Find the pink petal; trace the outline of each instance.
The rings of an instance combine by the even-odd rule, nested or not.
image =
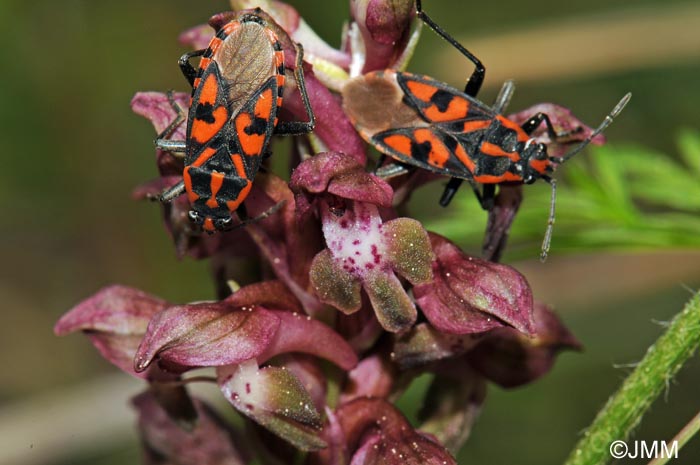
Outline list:
[[[307,316],[296,313],[277,311],[270,311],[280,320],[280,328],[262,354],[258,358],[259,362],[263,363],[267,360],[281,353],[296,352],[305,353],[329,360],[345,370],[353,368],[357,363],[357,356],[345,340],[328,326]]]
[[[133,112],[150,120],[154,127],[157,134],[160,134],[176,118],[177,114],[169,102],[166,94],[159,92],[137,92],[130,103]],[[190,96],[186,93],[176,92],[172,94],[175,100],[186,112],[189,107]],[[180,140],[184,139],[185,133],[185,126],[184,121],[170,137],[175,140]]]
[[[63,316],[55,325],[54,332],[58,335],[65,335],[79,330],[85,333],[104,358],[125,372],[137,377],[147,377],[147,373],[139,374],[135,373],[133,367],[133,357],[152,316],[167,306],[167,302],[138,290],[123,286],[114,285],[101,290],[93,296],[79,304]]]
[[[355,399],[363,397],[373,397],[386,398],[391,394],[397,374],[394,365],[378,354],[375,354],[363,359],[353,370],[348,373],[348,379],[340,398],[340,405]]]
[[[79,304],[63,316],[56,324],[54,328],[55,334],[61,336],[79,330],[105,332],[118,335],[137,335],[144,334],[149,321],[154,314],[166,307],[168,302],[133,288],[119,285],[114,285],[102,289],[97,293]]]
[[[356,0],[351,2],[351,15],[358,26],[364,42],[366,61],[362,73],[391,67],[406,46],[414,13],[414,0]]]
[[[511,326],[524,333],[530,334],[534,331],[533,315],[533,300],[530,288],[524,277],[513,268],[468,256],[462,253],[459,248],[444,238],[435,234],[430,234],[431,240],[436,257],[433,267],[434,283],[413,287],[416,301],[431,324],[441,331],[457,334],[477,333],[504,326]]]
[[[239,411],[280,437],[288,441],[298,448],[304,450],[317,450],[326,446],[325,442],[319,437],[321,418],[308,393],[296,377],[290,372],[278,367],[267,367],[259,370],[255,360],[251,360],[236,367],[225,367],[218,370],[219,384],[224,396]]]
[[[327,191],[332,194],[347,199],[365,202],[384,207],[391,207],[393,193],[390,186],[385,182],[372,174],[365,172],[364,167],[349,156],[338,152],[324,152],[304,161],[294,170],[290,183],[290,187],[297,196],[308,194],[320,194]]]
[[[159,134],[175,120],[177,114],[170,103],[166,94],[155,92],[139,92],[133,98],[131,102],[132,111],[150,120],[154,127],[156,134]],[[159,173],[163,176],[181,175],[184,167],[182,158],[175,157],[171,153],[159,150],[156,150],[156,157]],[[189,95],[184,93],[173,93],[174,100],[179,105],[183,112],[187,113],[189,106]],[[167,139],[176,140],[185,140],[186,117],[182,121]]]
[[[150,323],[146,334],[136,354],[135,361],[135,371],[142,371],[157,359],[160,365],[170,371],[178,372],[199,367],[235,364],[256,357],[264,351],[271,342],[280,324],[280,320],[272,312],[257,306],[238,307],[225,301],[174,306],[166,309],[154,316]]]
[[[338,421],[345,435],[347,449],[353,456],[351,465],[448,465],[457,463],[447,450],[432,438],[414,430],[402,414],[386,401],[379,399],[361,398],[342,405],[337,411]]]
[[[214,36],[214,31],[209,24],[203,24],[189,29],[181,33],[178,39],[181,44],[188,46],[195,50],[199,50],[207,48],[211,40]]]
[[[228,303],[238,307],[258,305],[269,309],[280,310],[284,310],[292,312],[303,313],[303,310],[298,300],[281,281],[264,281],[245,286],[241,288],[225,300]]]

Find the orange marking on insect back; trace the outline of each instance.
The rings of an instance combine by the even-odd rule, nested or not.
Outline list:
[[[475,169],[475,165],[472,159],[468,155],[462,145],[457,145],[456,150],[455,148],[454,153],[458,159],[469,171],[473,173]]]
[[[391,135],[384,138],[383,142],[391,148],[397,152],[409,157],[411,156],[411,139],[407,136],[399,134],[394,134],[396,135]]]
[[[211,58],[208,58],[204,57],[206,58],[201,58],[199,65],[199,68],[203,70],[207,68],[211,63]]]
[[[219,206],[216,197],[223,184],[224,178],[224,174],[214,171],[211,174],[210,184],[211,194],[210,198],[206,201],[206,205],[212,208],[216,208]]]
[[[235,199],[227,201],[226,205],[229,211],[235,211],[247,197],[252,187],[252,182],[246,179],[247,183],[246,186],[241,190],[239,194]]]
[[[209,44],[209,48],[211,51],[211,55],[209,56],[213,56],[219,48],[223,42],[221,39],[215,36],[216,37],[213,37]]]
[[[248,156],[258,156],[262,153],[263,145],[265,141],[265,134],[247,134],[245,130],[252,124],[252,119],[249,113],[240,113],[235,120],[236,133],[238,137],[241,148],[244,154]]]
[[[284,65],[284,52],[282,51],[276,51],[275,54],[275,63],[277,67]]]
[[[283,88],[285,81],[285,76],[282,74],[278,74],[276,78],[277,86],[279,88]]]
[[[466,133],[484,129],[488,128],[491,124],[491,120],[474,120],[472,121],[468,121],[464,122],[463,131]]]
[[[282,97],[278,97],[277,100],[277,106],[280,107],[281,107],[283,102],[283,98]],[[276,126],[276,123],[275,124]]]
[[[445,110],[446,111],[441,111],[436,105],[432,105],[423,111],[428,119],[434,122],[438,122],[451,121],[465,118],[467,116],[469,109],[469,103],[467,99],[457,96],[452,96],[452,99]]]
[[[211,233],[215,232],[215,228],[212,217],[205,217],[204,221],[202,226],[204,230]]]
[[[496,119],[501,123],[501,125],[516,132],[518,142],[525,142],[530,138],[527,134],[518,124],[508,119],[501,115],[497,115]]]
[[[495,144],[488,142],[483,142],[480,148],[481,152],[487,155],[499,157],[499,156],[506,157],[515,162],[516,162],[521,158],[517,152],[505,152],[502,148]]]
[[[237,175],[242,178],[246,178],[247,174],[246,176],[245,167],[242,158],[239,154],[232,154],[231,157],[232,162],[236,170]]]
[[[218,91],[218,81],[215,74],[210,74],[206,79],[203,84],[202,90],[199,95],[198,103],[203,104],[207,104],[214,105],[216,102]]]
[[[222,28],[226,35],[231,35],[234,31],[240,27],[240,23],[237,21],[232,21],[228,23]]]
[[[483,175],[475,176],[474,179],[477,182],[484,184],[495,184],[505,182],[517,182],[522,181],[522,178],[518,175],[510,172],[506,172],[500,175]]]
[[[531,160],[529,161],[529,165],[535,170],[541,174],[545,174],[548,170],[547,168],[551,165],[550,161],[547,159],[543,160]]]
[[[478,176],[475,176],[474,179],[476,182],[484,184],[495,184],[500,183],[506,181],[505,177],[501,175],[502,176],[492,175],[482,175]]]
[[[268,37],[272,43],[278,42],[278,38],[274,31],[273,30],[269,28],[265,28],[265,32]]]
[[[415,81],[407,81],[406,84],[408,88],[415,97],[424,102],[429,103],[432,96],[439,90],[433,86]]]
[[[192,190],[192,181],[189,172],[190,166],[186,166],[183,172],[183,179],[188,198],[190,203],[194,203],[200,197]]]
[[[191,137],[200,144],[204,144],[207,142],[218,133],[228,120],[228,112],[226,108],[221,106],[212,111],[213,120],[212,124],[200,119],[196,118],[192,121]]]
[[[217,150],[211,147],[208,147],[203,150],[197,158],[191,165],[195,167],[200,167],[209,160],[212,156],[216,154]]]
[[[200,77],[196,77],[193,83],[193,88],[197,89],[201,82],[201,78]]]
[[[443,168],[449,159],[451,153],[442,141],[436,136],[432,130],[428,129],[419,129],[414,132],[415,138],[418,143],[424,143],[428,142],[430,145],[430,150],[427,161],[430,165]]]
[[[272,89],[267,89],[261,93],[256,102],[254,112],[255,116],[265,119],[269,119],[272,111]]]

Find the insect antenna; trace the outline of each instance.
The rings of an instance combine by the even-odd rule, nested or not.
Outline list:
[[[564,163],[585,148],[596,136],[604,131],[613,121],[616,116],[622,111],[629,101],[631,97],[631,93],[627,93],[617,104],[609,114],[605,118],[599,126],[584,140],[568,153],[560,157],[549,157],[552,161],[558,164]]]
[[[555,224],[556,186],[556,180],[548,177],[544,178],[551,186],[551,199],[549,215],[546,229],[541,248],[540,260],[543,264],[546,261],[551,244],[554,222]]]
[[[282,200],[260,214],[252,218],[248,218],[243,220],[239,223],[232,226],[229,230],[233,230],[241,228],[251,224],[256,223],[270,216],[275,213],[279,210],[286,204],[286,200]]]

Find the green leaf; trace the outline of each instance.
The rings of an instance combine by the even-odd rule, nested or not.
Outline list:
[[[700,134],[698,131],[685,128],[680,131],[678,139],[678,145],[681,157],[688,166],[694,171],[697,176],[700,176]]]

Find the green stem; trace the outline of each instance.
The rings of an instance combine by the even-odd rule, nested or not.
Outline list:
[[[613,441],[625,441],[653,402],[668,386],[673,377],[693,354],[700,343],[700,292],[689,301],[680,314],[675,317],[664,334],[649,348],[644,358],[627,378],[617,392],[610,398],[574,449],[564,465],[602,465],[608,463],[611,459],[609,448]]]
[[[700,430],[700,412],[668,443],[672,444],[677,442],[677,450],[681,450],[684,445]],[[664,455],[653,460],[647,465],[665,465],[672,457]]]

